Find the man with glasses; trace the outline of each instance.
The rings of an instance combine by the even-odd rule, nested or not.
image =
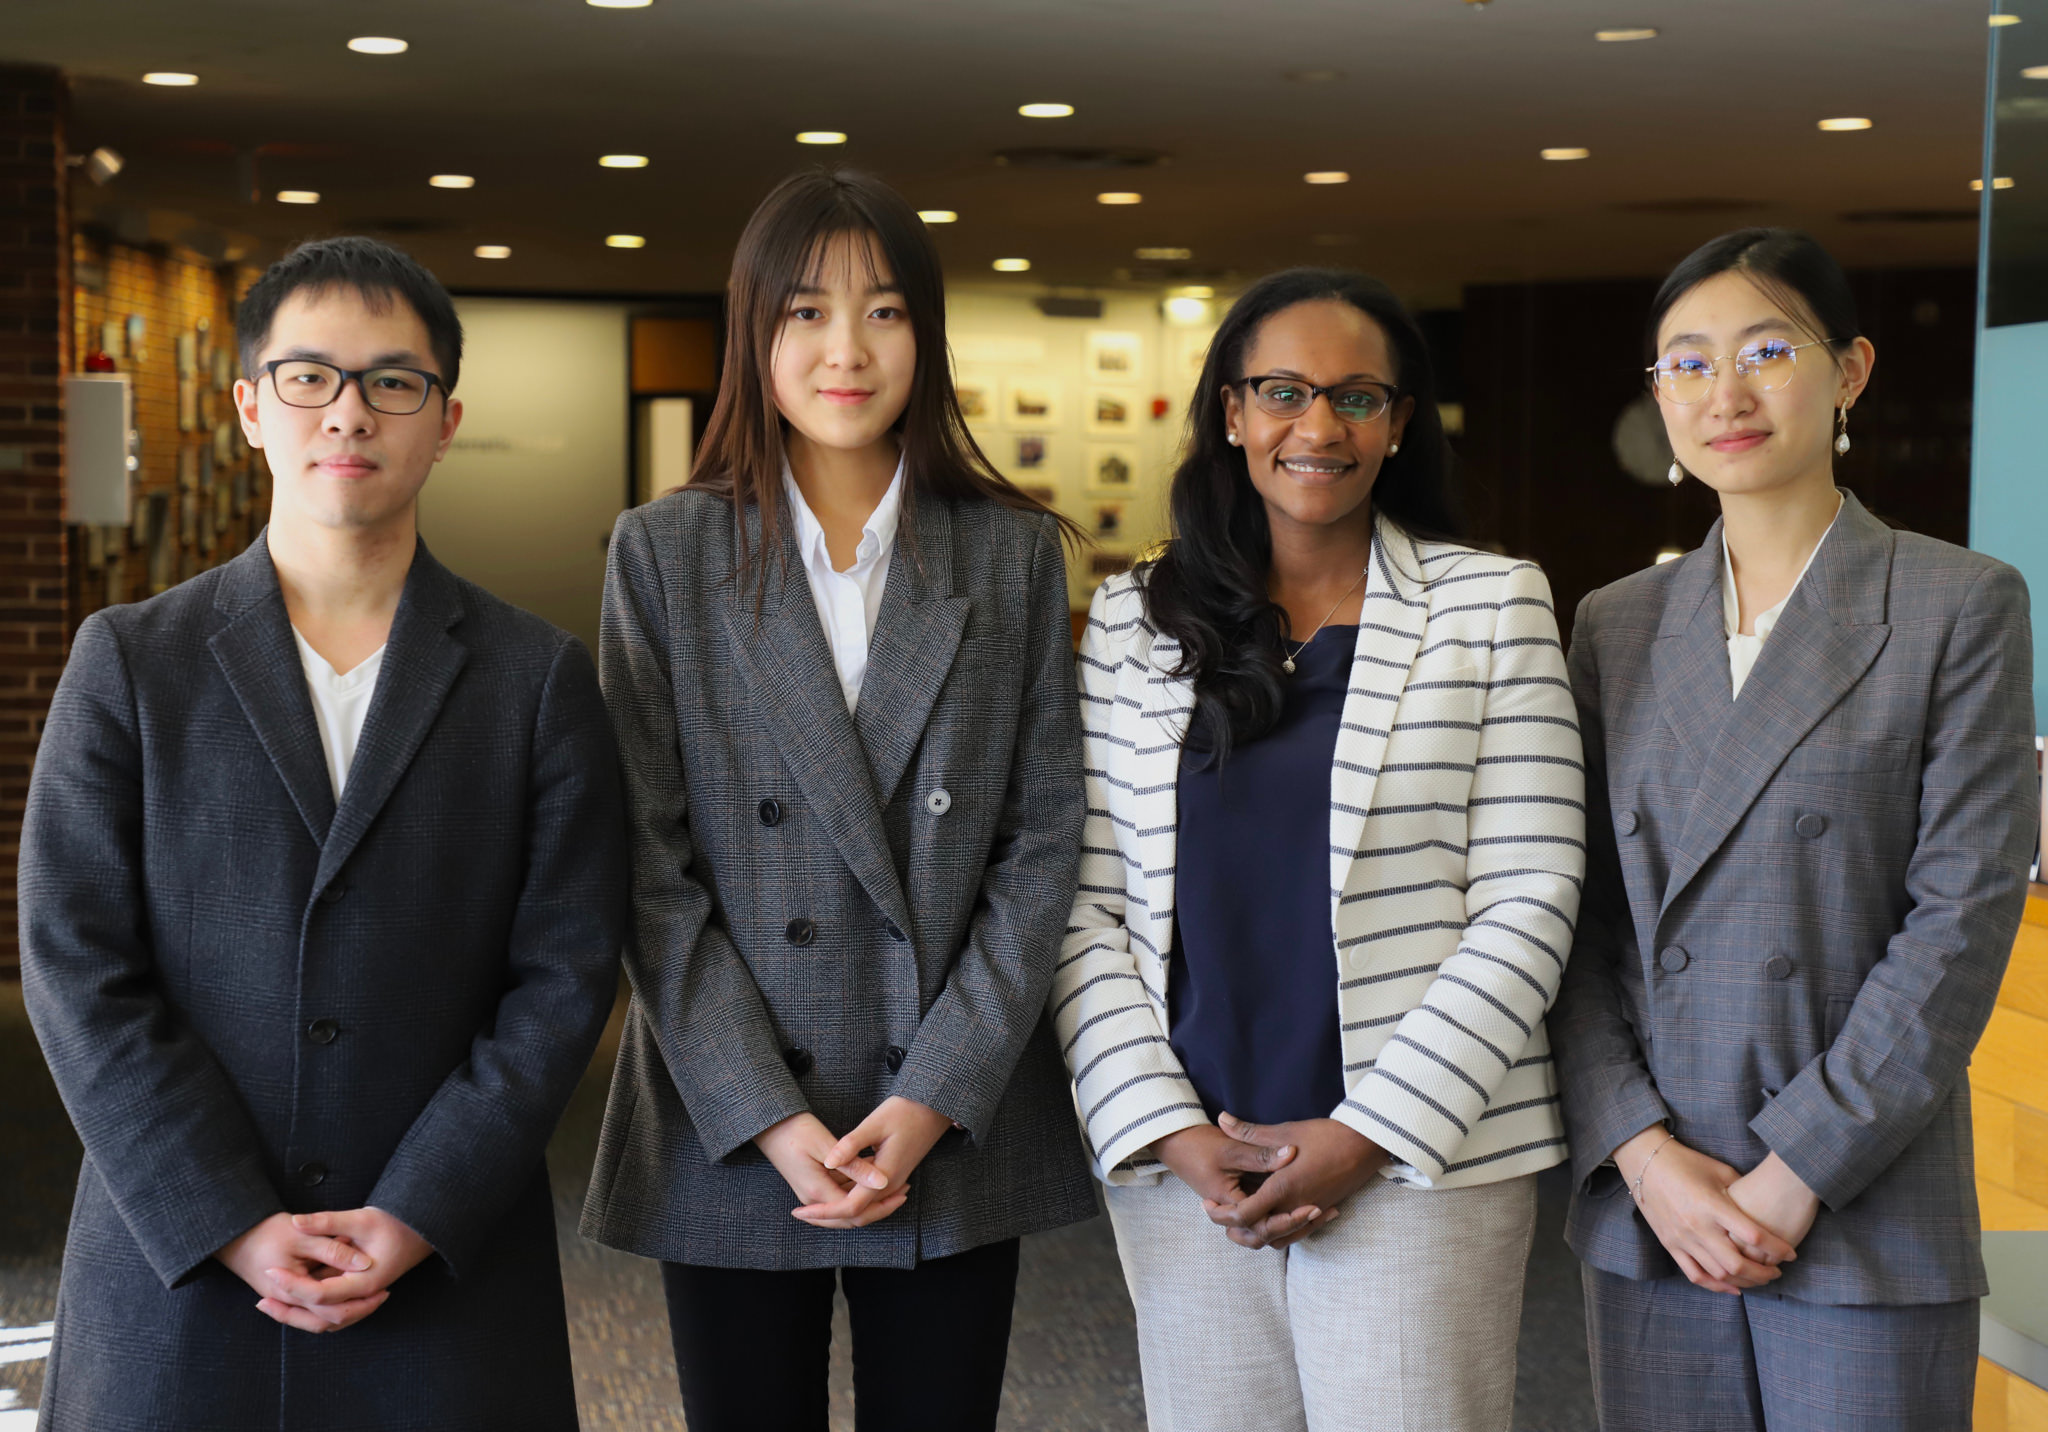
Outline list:
[[[544,1148],[611,1007],[624,912],[623,810],[614,746],[589,657],[577,640],[447,572],[417,538],[417,495],[457,432],[461,325],[442,285],[396,248],[346,237],[305,245],[271,268],[240,305],[238,417],[274,475],[271,520],[246,553],[149,601],[96,613],[80,627],[37,757],[19,867],[26,1005],[86,1152],[73,1216],[39,1426],[63,1429],[573,1429],[577,1424]]]

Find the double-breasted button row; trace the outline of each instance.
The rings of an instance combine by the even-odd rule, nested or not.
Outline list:
[[[320,1018],[312,1021],[306,1026],[305,1037],[314,1044],[323,1045],[332,1043],[339,1035],[341,1028],[338,1022],[330,1018]]]
[[[1686,968],[1690,960],[1689,952],[1682,946],[1674,944],[1663,948],[1658,957],[1660,966],[1668,973],[1678,973]]]

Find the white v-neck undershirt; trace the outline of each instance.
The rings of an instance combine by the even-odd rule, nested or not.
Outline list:
[[[293,628],[305,674],[335,798],[339,802],[364,726],[388,646],[382,646],[347,673],[339,673]]]
[[[1724,529],[1723,536],[1723,596],[1724,622],[1731,676],[1732,698],[1738,698],[1760,654],[1763,643],[1770,635],[1839,518],[1844,502],[1838,502],[1837,514],[1810,553],[1783,600],[1757,615],[1754,622],[1754,636],[1740,633],[1740,604]]]

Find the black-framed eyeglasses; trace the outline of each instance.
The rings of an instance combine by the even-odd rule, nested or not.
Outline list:
[[[403,367],[381,367],[364,370],[349,370],[317,360],[285,359],[266,362],[262,370],[271,377],[279,400],[293,407],[317,409],[333,404],[349,382],[355,382],[366,405],[381,414],[395,416],[416,414],[424,408],[434,388],[448,389],[437,373]]]
[[[1306,413],[1318,397],[1328,397],[1332,410],[1342,419],[1355,424],[1371,423],[1383,417],[1402,393],[1397,386],[1369,380],[1354,380],[1326,387],[1283,375],[1247,376],[1236,381],[1246,386],[1254,402],[1263,412],[1278,418],[1297,418]]]

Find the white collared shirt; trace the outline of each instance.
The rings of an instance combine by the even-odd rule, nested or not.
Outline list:
[[[1754,618],[1755,635],[1740,633],[1740,602],[1723,528],[1723,608],[1733,697],[1739,697],[1749,675],[1760,655],[1763,643],[1769,637],[1839,517],[1841,508],[1839,502],[1836,517],[1815,545],[1785,598]]]
[[[300,654],[335,799],[341,797],[368,714],[388,646],[382,646],[345,674],[337,672],[294,627],[293,632]]]
[[[809,584],[849,712],[856,708],[868,663],[868,653],[882,601],[901,512],[904,465],[900,459],[893,481],[865,523],[852,566],[842,572],[833,569],[824,529],[807,504],[786,464],[784,471],[785,495],[795,523],[795,534]]]

